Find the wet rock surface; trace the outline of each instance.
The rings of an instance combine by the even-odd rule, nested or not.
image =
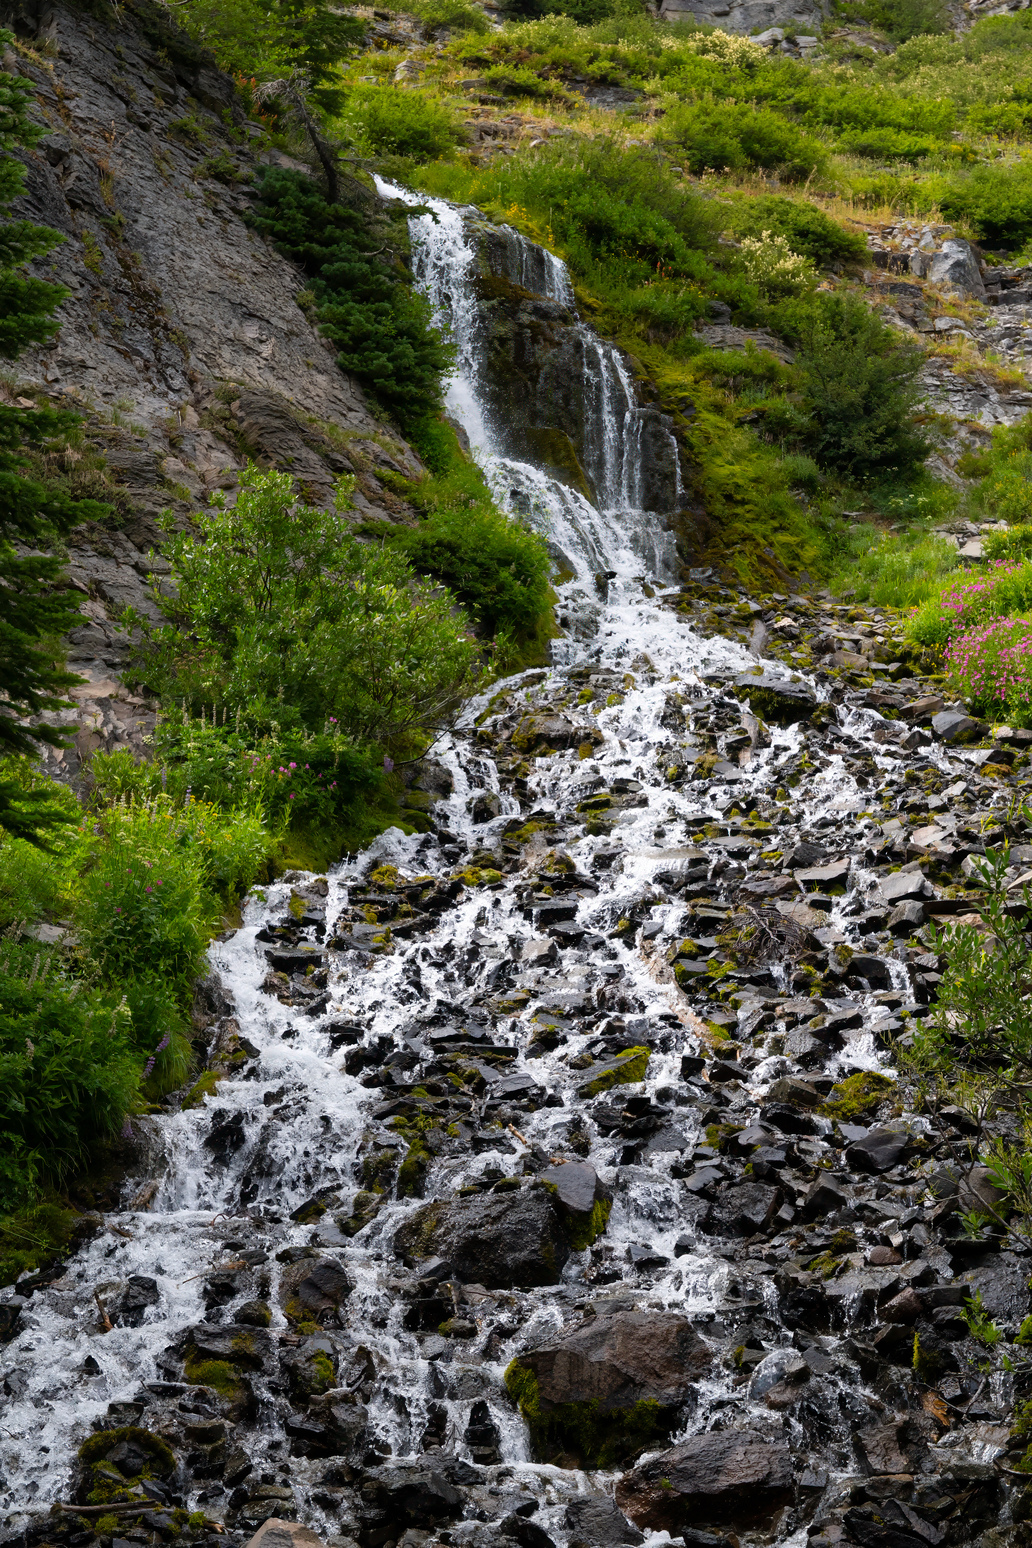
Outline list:
[[[480,452],[518,500],[536,487],[573,577],[562,584],[554,665],[494,685],[435,750],[427,833],[390,832],[325,878],[291,874],[245,901],[242,927],[212,947],[213,976],[197,997],[213,1078],[140,1122],[147,1160],[73,1253],[1,1293],[4,1539],[31,1548],[186,1540],[238,1547],[266,1522],[311,1528],[332,1548],[539,1548],[632,1543],[664,1531],[693,1548],[843,1545],[1022,1548],[1028,1534],[1014,1407],[1027,1398],[1019,1332],[1029,1309],[1029,1255],[989,1225],[972,1236],[962,1219],[994,1186],[970,1155],[970,1115],[917,1110],[891,1059],[934,1005],[945,964],[936,927],[981,913],[977,858],[1009,841],[1016,880],[1031,833],[1017,803],[1027,745],[954,728],[967,707],[946,700],[889,616],[808,593],[744,597],[704,570],[674,578],[645,509],[622,499],[599,509],[541,471],[538,485],[489,445]],[[1000,1331],[993,1374],[964,1312],[976,1289]],[[468,274],[463,221],[438,230],[440,268]]]

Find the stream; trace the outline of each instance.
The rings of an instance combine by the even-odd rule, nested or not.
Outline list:
[[[581,485],[515,448],[483,383],[490,368],[476,284],[478,215],[381,183],[379,193],[431,211],[411,218],[414,272],[459,347],[447,403],[502,506],[542,530],[561,574],[553,664],[493,685],[433,749],[425,781],[432,831],[406,836],[394,828],[323,878],[293,873],[244,900],[242,927],[210,948],[208,1056],[226,1074],[197,1105],[139,1122],[142,1167],[87,1243],[30,1295],[0,1291],[21,1308],[14,1337],[0,1349],[0,1499],[10,1540],[42,1542],[36,1521],[83,1485],[75,1450],[94,1429],[143,1428],[168,1439],[177,1470],[152,1482],[153,1512],[126,1537],[151,1542],[177,1504],[205,1513],[212,1542],[242,1542],[268,1517],[300,1520],[339,1548],[426,1544],[686,1542],[690,1545],[962,1542],[929,1488],[987,1530],[1005,1507],[994,1462],[1005,1446],[1008,1377],[970,1383],[954,1326],[937,1391],[963,1415],[937,1427],[905,1358],[874,1342],[881,1306],[982,1271],[978,1256],[952,1256],[912,1150],[930,1130],[908,1114],[888,1166],[848,1161],[881,1141],[875,1112],[838,1123],[820,1107],[840,1079],[889,1068],[888,1039],[926,1012],[939,965],[925,942],[886,930],[878,880],[890,860],[882,797],[901,803],[914,764],[960,786],[954,805],[996,810],[967,755],[929,739],[908,750],[869,697],[694,624],[668,522],[685,492],[678,440],[637,397],[629,363],[579,319],[563,263],[503,227],[509,282],[568,326],[582,373]],[[614,1368],[634,1401],[660,1402],[664,1424],[639,1452],[592,1462],[561,1426],[537,1447],[504,1382],[510,1362],[562,1340],[594,1316],[625,1330],[596,1362],[601,1404]],[[773,946],[730,975],[722,998],[703,980],[736,904],[754,909]],[[611,1210],[586,1248],[570,1237],[561,1185],[564,1164]],[[644,509],[643,444],[664,444],[667,508]],[[650,1456],[688,1446],[675,1471],[646,1478]],[[567,1402],[585,1402],[584,1370],[570,1357]],[[711,600],[736,607],[738,595],[699,574]]]

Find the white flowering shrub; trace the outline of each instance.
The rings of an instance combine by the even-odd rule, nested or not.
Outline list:
[[[785,236],[764,230],[759,237],[744,237],[741,243],[740,254],[747,276],[767,295],[778,296],[797,294],[814,288],[818,280],[817,270],[810,259],[793,251]]]

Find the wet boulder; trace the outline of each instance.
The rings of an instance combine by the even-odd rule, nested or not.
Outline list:
[[[570,1548],[620,1548],[626,1544],[636,1545],[644,1542],[644,1536],[623,1514],[612,1499],[606,1496],[582,1496],[570,1502],[566,1509],[564,1523],[569,1534]]]
[[[598,1316],[544,1346],[517,1356],[506,1371],[506,1386],[528,1423],[538,1454],[547,1459],[563,1454],[578,1457],[585,1467],[604,1467],[637,1454],[668,1430],[677,1412],[712,1363],[712,1354],[686,1318],[667,1312],[619,1311]]]
[[[851,1170],[873,1173],[886,1172],[900,1160],[909,1142],[910,1137],[907,1131],[884,1126],[879,1126],[870,1130],[861,1138],[850,1144],[845,1153],[845,1160]]]
[[[754,674],[746,673],[734,680],[733,691],[740,700],[748,700],[754,714],[766,721],[781,725],[793,724],[809,719],[818,705],[812,691],[807,684],[767,673]]]
[[[583,1250],[592,1244],[604,1231],[612,1205],[612,1192],[598,1177],[593,1167],[588,1162],[569,1162],[551,1167],[539,1174],[538,1182],[551,1192],[559,1209],[571,1246],[576,1250]]]
[[[793,1498],[793,1478],[790,1452],[785,1444],[768,1441],[748,1430],[700,1434],[648,1461],[619,1479],[616,1490],[616,1504],[638,1527],[679,1535],[686,1528],[709,1524],[725,1524],[737,1529],[765,1525]]]
[[[296,1322],[313,1321],[328,1324],[335,1320],[335,1313],[354,1288],[354,1281],[343,1265],[336,1259],[326,1257],[317,1259],[304,1259],[288,1267],[281,1276],[280,1289],[281,1302],[288,1318]]]
[[[529,1288],[558,1282],[571,1250],[559,1209],[549,1190],[531,1187],[508,1193],[482,1195],[432,1203],[414,1212],[400,1226],[394,1237],[395,1251],[411,1264],[434,1255],[447,1260],[463,1283],[478,1283],[489,1289]]]
[[[388,1513],[392,1521],[408,1527],[425,1528],[434,1524],[454,1519],[463,1513],[463,1497],[449,1479],[438,1457],[428,1456],[414,1459],[410,1462],[394,1462],[371,1475],[369,1489],[379,1507]]]
[[[136,1327],[141,1325],[144,1320],[147,1309],[159,1303],[160,1295],[156,1281],[150,1276],[134,1275],[129,1277],[114,1310],[113,1320],[120,1325]]]

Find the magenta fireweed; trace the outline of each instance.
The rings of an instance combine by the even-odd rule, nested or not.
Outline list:
[[[951,643],[946,660],[947,669],[961,694],[981,711],[992,712],[1023,724],[1032,719],[1032,619],[1004,617],[991,619],[955,638]]]
[[[943,645],[985,620],[1032,612],[1032,563],[1000,561],[990,570],[953,585],[922,605],[910,624],[910,634],[924,645]]]

